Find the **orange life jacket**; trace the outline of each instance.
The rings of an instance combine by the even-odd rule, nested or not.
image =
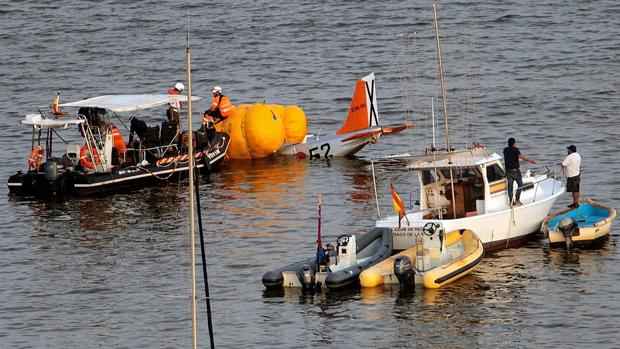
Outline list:
[[[126,151],[126,145],[122,136],[119,130],[115,125],[111,125],[111,127],[113,138],[113,147],[117,149],[119,155],[124,154]]]
[[[223,95],[215,96],[212,104],[210,110],[214,111],[218,109],[223,117],[228,117],[232,115],[234,110],[234,105],[230,102],[229,98]]]
[[[175,89],[176,88],[170,88],[172,89],[168,89],[168,94],[171,95],[180,95],[181,93],[180,91]],[[175,102],[170,103],[171,106],[177,109],[177,110],[181,108],[182,106],[181,102],[177,101],[173,101]]]

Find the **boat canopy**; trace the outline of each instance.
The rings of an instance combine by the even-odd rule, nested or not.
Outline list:
[[[451,168],[474,167],[487,163],[502,159],[497,153],[489,153],[486,148],[473,148],[471,149],[458,150],[450,152],[438,152],[430,154],[418,155],[405,154],[389,157],[391,159],[397,159],[407,162],[406,168],[414,170],[421,170],[439,168]]]
[[[39,114],[28,114],[21,122],[22,124],[31,126],[39,128],[67,128],[73,125],[79,125],[85,121],[82,119],[50,119],[44,118]]]
[[[130,112],[145,109],[149,109],[165,105],[170,104],[176,101],[181,102],[188,102],[187,95],[150,94],[141,94],[139,95],[105,95],[86,99],[78,101],[60,104],[59,107],[95,107],[107,109],[113,112]],[[199,101],[202,97],[192,96],[192,101]]]

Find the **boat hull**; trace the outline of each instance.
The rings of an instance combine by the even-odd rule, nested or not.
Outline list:
[[[145,187],[158,185],[171,179],[186,178],[189,170],[187,156],[174,156],[169,163],[165,159],[142,166],[132,166],[120,168],[110,172],[96,173],[89,173],[69,171],[64,171],[51,178],[44,172],[31,170],[25,173],[19,172],[11,176],[8,181],[9,193],[17,196],[34,197],[53,197],[82,196],[121,192]],[[222,133],[218,145],[202,150],[200,156],[196,158],[196,166],[203,174],[208,173],[224,159],[230,140],[227,134]]]
[[[426,288],[438,288],[448,284],[470,273],[482,260],[485,253],[484,246],[475,233],[470,230],[462,229],[448,233],[442,250],[438,246],[418,250],[416,245],[389,258],[362,272],[360,276],[360,286],[365,287],[374,287],[386,284],[396,284],[400,282],[394,272],[394,261],[400,257],[407,257],[413,261],[420,261],[417,266],[416,280]],[[419,271],[427,263],[432,267],[427,270]]]
[[[566,246],[566,239],[562,232],[557,228],[559,221],[566,217],[570,217],[574,219],[578,225],[571,237],[571,245],[578,247],[594,247],[599,246],[608,239],[612,223],[616,216],[616,210],[589,199],[583,199],[578,209],[567,209],[557,213],[548,216],[541,224],[541,230],[548,238],[550,247],[562,247]]]
[[[556,186],[557,190],[541,199],[534,201],[526,197],[523,206],[518,206],[478,215],[455,219],[421,219],[421,215],[414,213],[408,213],[407,217],[412,225],[399,228],[399,221],[398,216],[389,216],[376,222],[376,227],[391,227],[394,232],[394,250],[404,250],[413,246],[415,242],[410,231],[419,231],[428,222],[441,223],[447,232],[462,229],[473,230],[483,243],[487,253],[491,253],[508,248],[517,247],[534,238],[539,231],[541,222],[545,219],[558,197],[565,191],[561,183]],[[400,222],[407,222],[403,218]]]
[[[391,233],[388,229],[377,228],[361,236],[357,240],[357,255],[360,261],[356,264],[340,270],[326,273],[321,283],[329,289],[340,289],[359,285],[359,276],[362,271],[389,257],[392,252]],[[271,271],[265,273],[262,278],[262,282],[268,289],[286,287],[302,287],[302,284],[298,277],[300,271],[305,267],[309,267],[312,274],[317,273],[315,260],[315,256],[305,260]],[[330,258],[335,258],[334,254],[330,254]]]

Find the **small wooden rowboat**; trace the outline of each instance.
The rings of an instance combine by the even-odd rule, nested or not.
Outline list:
[[[430,239],[428,233],[423,236],[418,236],[415,246],[397,254],[360,273],[360,283],[362,287],[373,287],[385,284],[393,284],[400,283],[403,288],[411,288],[416,284],[421,284],[427,288],[439,288],[460,278],[472,271],[481,261],[485,252],[484,245],[473,231],[465,229],[455,230],[444,235],[441,231],[444,228],[437,227],[439,232],[434,239]]]
[[[548,216],[542,223],[541,230],[548,238],[550,247],[567,246],[591,247],[599,245],[607,239],[610,231],[612,222],[616,216],[616,210],[610,207],[589,199],[583,199],[580,203],[579,207],[575,209],[566,209],[562,211]]]

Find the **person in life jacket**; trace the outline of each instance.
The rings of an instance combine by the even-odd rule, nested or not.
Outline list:
[[[123,164],[125,158],[125,154],[127,150],[123,137],[116,125],[110,123],[109,128],[112,133],[113,137],[113,150],[115,150],[118,157],[118,164],[121,165]]]
[[[169,107],[167,111],[167,115],[168,121],[179,121],[179,111],[182,107],[182,103],[178,101],[174,101],[169,104]],[[184,88],[184,84],[180,82],[177,82],[174,87],[175,88],[168,89],[168,95],[179,95],[183,92]]]
[[[232,104],[227,96],[223,95],[223,91],[221,87],[217,86],[213,86],[212,92],[214,97],[211,107],[204,113],[203,120],[203,124],[207,125],[211,122],[216,122],[225,119],[233,114],[234,110],[234,105]]]

